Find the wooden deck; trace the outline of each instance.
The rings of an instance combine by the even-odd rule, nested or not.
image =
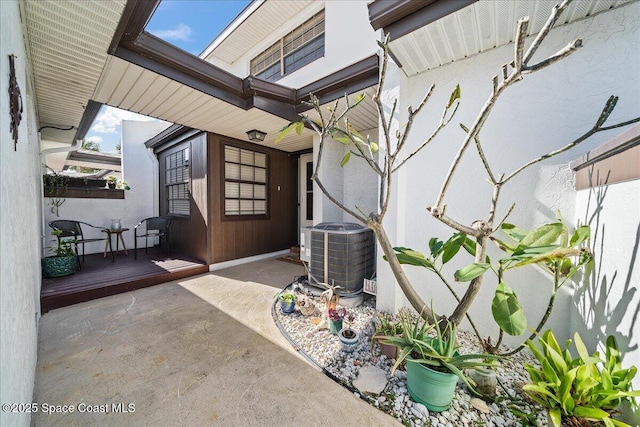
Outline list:
[[[53,309],[116,294],[159,284],[205,273],[209,271],[208,265],[198,260],[172,253],[169,257],[158,248],[150,248],[148,254],[138,250],[138,260],[134,259],[132,249],[127,256],[122,253],[117,254],[113,263],[111,257],[103,258],[103,254],[93,254],[87,255],[81,269],[72,275],[58,278],[44,278],[42,282],[41,297],[41,312],[45,313]]]

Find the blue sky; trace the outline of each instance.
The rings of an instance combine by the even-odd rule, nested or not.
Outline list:
[[[250,2],[250,0],[162,0],[147,26],[145,30],[196,56],[200,54]],[[99,143],[102,152],[115,153],[121,136],[121,120],[153,120],[153,119],[123,110],[104,106],[96,118],[85,139]]]

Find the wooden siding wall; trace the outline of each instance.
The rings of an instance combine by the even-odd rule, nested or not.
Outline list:
[[[211,244],[211,262],[215,263],[287,249],[296,244],[297,210],[297,156],[289,153],[215,135],[209,134],[209,175],[211,225],[209,229]],[[221,165],[223,160],[223,146],[225,142],[248,149],[268,153],[268,218],[258,219],[229,219],[224,217],[223,208],[223,191],[224,185]]]
[[[168,212],[164,169],[165,159],[168,155],[190,146],[190,159],[189,163],[191,184],[190,189],[191,193],[190,218],[172,216],[171,245],[172,249],[210,264],[211,262],[209,246],[207,235],[207,228],[209,221],[208,204],[208,188],[207,171],[208,161],[206,135],[203,133],[185,142],[174,145],[158,155],[160,176],[160,215],[164,215]]]

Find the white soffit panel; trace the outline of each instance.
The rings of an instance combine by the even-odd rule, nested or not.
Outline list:
[[[79,125],[86,105],[93,93],[107,58],[107,51],[125,5],[126,0],[92,1],[44,1],[28,0],[21,3],[26,19],[26,25],[33,70],[38,111],[40,123],[64,127]],[[74,132],[56,132],[45,128],[43,138],[70,143]]]
[[[351,110],[348,115],[349,121],[357,130],[362,132],[373,129],[377,129],[378,125],[378,113],[376,105],[372,100],[377,90],[377,86],[373,86],[364,90],[352,94],[348,96],[350,105],[355,104],[358,96],[362,93],[365,95],[365,99],[356,107]],[[330,113],[326,107],[335,108],[337,102],[333,101],[322,105],[321,110],[324,117],[328,118]],[[346,100],[340,97],[337,110],[339,113],[343,112],[346,105]],[[311,119],[318,120],[319,116],[315,110],[310,110],[305,112]],[[377,141],[378,137],[377,133],[375,134],[370,134],[372,141]],[[365,138],[368,135],[364,134]]]
[[[404,72],[410,76],[513,42],[518,19],[529,15],[530,21],[527,35],[537,34],[547,20],[557,0],[523,0],[507,1],[482,0],[391,42],[390,49],[402,64]],[[562,15],[556,26],[573,22],[637,0],[575,0]]]
[[[309,0],[270,0],[265,2],[252,14],[243,22],[228,36],[222,41],[208,57],[213,56],[231,64],[246,53],[251,48],[257,45],[277,31],[283,25],[293,18],[302,10],[314,2]]]
[[[254,128],[268,133],[262,145],[290,152],[306,149],[312,146],[313,131],[306,129],[301,136],[291,132],[277,147],[274,142],[280,130],[290,122],[256,108],[247,111],[153,72],[115,57],[109,57],[101,80],[97,86],[93,100],[112,106],[170,122],[246,141],[247,137],[246,132]]]

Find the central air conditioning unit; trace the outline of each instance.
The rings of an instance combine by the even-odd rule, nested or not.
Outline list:
[[[347,297],[362,293],[364,280],[374,278],[376,270],[375,238],[372,230],[357,224],[349,223],[322,223],[310,228],[310,243],[311,251],[309,273],[310,284],[324,283],[336,286],[338,295]]]

